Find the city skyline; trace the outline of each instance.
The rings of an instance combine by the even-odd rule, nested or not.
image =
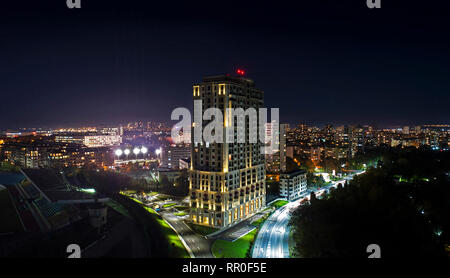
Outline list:
[[[148,119],[169,122],[171,110],[189,103],[192,82],[198,82],[202,76],[232,73],[240,67],[266,91],[265,106],[280,108],[280,121],[289,123],[302,122],[314,124],[369,124],[378,126],[447,123],[450,117],[446,106],[449,88],[449,37],[444,35],[447,18],[445,9],[409,4],[408,14],[404,12],[403,3],[384,3],[384,9],[368,10],[363,0],[360,4],[318,2],[295,7],[287,3],[281,8],[264,5],[239,4],[239,13],[235,12],[233,5],[221,7],[186,4],[170,7],[163,3],[124,5],[120,0],[88,2],[79,10],[69,10],[63,2],[59,5],[35,3],[23,8],[9,2],[2,11],[2,24],[0,54],[3,66],[0,72],[4,78],[0,86],[3,97],[0,121],[0,129],[24,127],[86,125]],[[210,14],[207,9],[222,11]],[[51,24],[53,20],[58,20],[58,25]]]
[[[53,131],[68,130],[68,132],[80,132],[86,130],[82,132],[88,132],[87,129],[96,129],[106,127],[123,127],[134,124],[141,124],[143,125],[141,129],[147,129],[144,124],[153,123],[162,124],[164,128],[169,130],[176,126],[177,120],[168,121],[135,120],[136,121],[125,121],[117,123],[96,123],[94,122],[88,125],[79,124],[65,125],[58,125],[50,126],[46,125],[40,126],[32,126],[0,129],[0,132],[7,133],[21,132],[46,131]],[[295,128],[304,125],[310,128],[316,128],[323,129],[329,126],[334,128],[343,127],[370,127],[376,130],[396,130],[400,131],[405,127],[433,127],[435,128],[441,126],[445,128],[449,128],[450,124],[444,122],[420,124],[416,123],[411,124],[383,125],[374,125],[367,123],[359,122],[347,123],[333,124],[330,122],[325,122],[320,124],[316,124],[303,121],[286,122],[280,121],[279,125],[284,124],[289,125],[289,128]]]
[[[306,258],[355,258],[350,267],[340,266],[345,272],[361,264],[370,273],[371,258],[430,258],[439,263],[442,258],[450,258],[450,47],[450,1],[386,0],[214,1],[56,0],[52,1],[5,1],[0,9],[0,257],[10,259],[43,258],[32,271],[34,275],[53,270],[44,258],[80,258],[127,259],[114,267],[133,271],[138,264],[127,265],[129,258],[145,258],[145,265],[139,265],[147,275],[220,274],[271,274],[323,272]],[[396,270],[411,269],[394,261]],[[329,269],[336,275],[336,264]],[[105,274],[108,266],[98,268]]]

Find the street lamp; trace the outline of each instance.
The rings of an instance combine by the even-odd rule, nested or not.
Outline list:
[[[124,153],[127,157],[127,161],[128,159],[128,155],[130,154],[130,150],[129,149],[125,149],[124,152]]]
[[[143,159],[145,159],[145,155],[148,151],[148,149],[144,146],[142,146],[140,150],[140,151],[143,155]]]
[[[121,149],[117,149],[115,152],[115,154],[118,158],[118,161],[123,152]]]
[[[136,160],[139,153],[140,153],[140,149],[136,147],[136,148],[133,149],[133,153],[135,154],[136,158]]]

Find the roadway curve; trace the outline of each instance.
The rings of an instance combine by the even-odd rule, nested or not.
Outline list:
[[[253,248],[253,258],[284,258],[289,257],[288,237],[289,231],[287,230],[290,217],[290,209],[294,203],[291,203],[282,207],[273,213],[264,223],[260,231],[259,232]]]
[[[201,236],[193,232],[182,219],[170,213],[166,212],[161,212],[160,215],[168,222],[184,241],[189,248],[192,253],[190,255],[196,258],[213,258],[211,251],[211,247],[212,241]]]
[[[258,234],[254,244],[252,258],[289,258],[289,243],[288,245],[290,229],[288,224],[291,216],[291,211],[295,210],[300,204],[301,199],[291,202],[275,211],[264,223]],[[326,188],[315,190],[316,194],[320,194],[332,187],[336,188],[339,183],[344,184],[346,180],[351,180],[355,174],[352,174],[345,178],[334,183]],[[305,198],[309,199],[309,195],[311,191],[308,190]],[[364,173],[366,171],[363,171],[356,174],[356,175]]]

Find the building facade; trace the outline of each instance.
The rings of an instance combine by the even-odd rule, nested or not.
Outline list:
[[[306,171],[302,170],[293,172],[280,174],[280,196],[287,199],[289,201],[295,200],[305,193],[307,189],[307,182]]]
[[[233,126],[234,143],[211,143],[203,141],[195,143],[194,132],[192,132],[192,152],[190,176],[190,219],[197,224],[218,227],[224,227],[237,223],[259,211],[265,207],[265,160],[260,148],[264,146],[260,139],[255,143],[250,143],[249,136],[249,119],[245,118],[246,124],[238,126],[237,121],[227,114],[226,108],[241,108],[245,110],[251,107],[257,109],[263,107],[263,92],[256,88],[252,80],[242,77],[227,76],[221,76],[205,77],[201,83],[193,86],[194,101],[201,100],[203,111],[213,107],[222,110],[224,127]],[[238,128],[245,128],[245,143],[236,142]],[[203,121],[201,126],[206,126],[207,122]],[[194,121],[194,127],[199,124]]]
[[[270,142],[272,135],[273,125],[279,123],[275,122],[267,123],[265,126],[266,130],[266,136],[265,143],[266,145],[273,144],[271,153],[265,155],[266,168],[267,172],[274,173],[286,172],[286,165],[287,147],[286,134],[289,128],[289,124],[279,124],[278,135],[273,143]]]
[[[61,134],[55,136],[55,143],[69,143],[85,145],[87,147],[98,147],[117,146],[122,143],[122,136],[118,135],[102,134],[90,134],[86,135],[82,134]]]
[[[169,145],[161,147],[161,165],[160,167],[172,169],[179,169],[180,163],[180,159],[189,159],[191,156],[191,149],[190,145],[186,144],[172,144],[174,145]]]

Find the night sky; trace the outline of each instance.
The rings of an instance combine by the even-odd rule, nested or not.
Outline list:
[[[39,126],[54,127],[117,123],[138,120],[154,120],[170,122],[170,113],[174,108],[182,106],[192,108],[192,84],[201,81],[202,76],[232,73],[238,68],[246,70],[248,77],[254,79],[257,86],[265,91],[265,106],[280,107],[281,122],[318,124],[372,124],[380,127],[411,124],[450,123],[450,10],[444,1],[382,0],[382,9],[368,10],[365,0],[339,1],[312,0],[304,1],[177,1],[99,0],[82,0],[82,9],[67,9],[65,0],[47,1],[9,1],[17,4],[2,3],[0,10],[0,129]]]

